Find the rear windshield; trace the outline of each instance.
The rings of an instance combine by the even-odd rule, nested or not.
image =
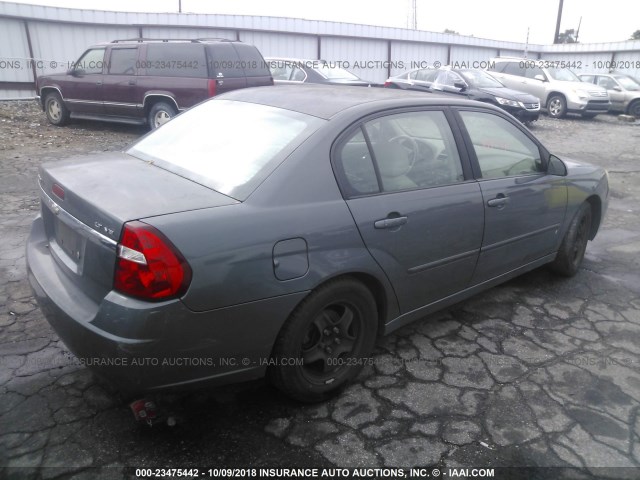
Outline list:
[[[328,79],[335,79],[358,80],[359,77],[342,68],[325,63],[320,63],[315,70],[323,76]]]
[[[309,115],[264,105],[234,101],[213,99],[197,106],[177,116],[159,129],[152,132],[131,147],[127,153],[241,201],[245,200],[250,194],[275,168],[325,121]]]

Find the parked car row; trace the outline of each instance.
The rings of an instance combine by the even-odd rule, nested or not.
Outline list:
[[[271,71],[275,83],[280,84],[293,84],[310,83],[329,84],[371,87],[373,83],[363,79],[343,68],[333,63],[322,60],[299,59],[267,57],[265,59]]]
[[[596,74],[581,74],[580,77],[582,81],[598,85],[606,89],[609,95],[611,103],[610,111],[621,112],[640,118],[640,82],[633,77],[623,74],[604,74],[598,73]]]
[[[240,42],[221,39],[166,40],[131,39],[96,45],[88,49],[66,73],[39,77],[36,86],[39,99],[50,123],[61,126],[71,118],[113,121],[134,124],[148,124],[153,130],[180,112],[207,98],[233,90],[255,86],[273,85],[273,78],[259,50],[254,46]]]
[[[383,86],[390,88],[399,88],[407,90],[422,90],[430,92],[443,92],[458,95],[470,99],[493,104],[506,110],[524,123],[528,123],[538,119],[540,111],[540,99],[532,95],[506,87],[490,75],[482,70],[474,69],[454,69],[446,67],[438,69],[425,69],[406,72],[396,77],[390,77]]]
[[[112,121],[135,124],[148,124],[153,130],[180,112],[210,97],[241,88],[279,84],[318,83],[357,86],[378,86],[328,61],[269,57],[264,59],[256,47],[237,41],[218,39],[159,40],[139,38],[115,41],[90,47],[66,73],[38,77],[36,87],[39,101],[50,123],[63,126],[70,118]],[[537,120],[542,108],[546,108],[550,116],[560,118],[572,112],[589,118],[611,109],[640,117],[640,86],[630,76],[596,74],[579,77],[567,69],[546,68],[526,59],[496,58],[490,61],[488,70],[449,68],[414,70],[388,78],[385,87],[451,94],[496,105],[507,111],[526,123]]]

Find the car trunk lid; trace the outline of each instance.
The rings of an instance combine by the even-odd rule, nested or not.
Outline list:
[[[42,214],[51,253],[65,273],[94,300],[98,301],[112,289],[114,269],[116,261],[116,245],[120,238],[123,226],[128,221],[184,211],[234,204],[239,202],[232,198],[124,153],[108,153],[43,165],[40,169],[39,175],[42,203]]]

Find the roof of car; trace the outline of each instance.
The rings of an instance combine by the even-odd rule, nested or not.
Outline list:
[[[482,106],[492,108],[487,104],[438,94],[385,88],[367,87],[336,86],[317,84],[303,84],[301,85],[281,85],[270,87],[261,87],[241,89],[215,97],[216,99],[233,100],[266,105],[303,113],[321,118],[328,119],[348,109],[365,106],[370,106],[372,110],[377,109],[419,106],[452,105]]]

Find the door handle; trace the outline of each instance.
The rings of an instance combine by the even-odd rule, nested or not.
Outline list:
[[[103,82],[101,81],[97,81],[99,82],[96,82],[97,87],[98,86],[102,85]]]
[[[130,80],[128,83],[128,85],[136,85],[136,81],[134,80]]]
[[[409,218],[405,216],[401,216],[399,217],[395,217],[382,219],[374,222],[374,227],[377,229],[381,229],[394,228],[406,224]]]
[[[497,194],[496,198],[488,200],[487,205],[490,207],[502,207],[506,204],[508,203],[509,199],[503,194]]]

